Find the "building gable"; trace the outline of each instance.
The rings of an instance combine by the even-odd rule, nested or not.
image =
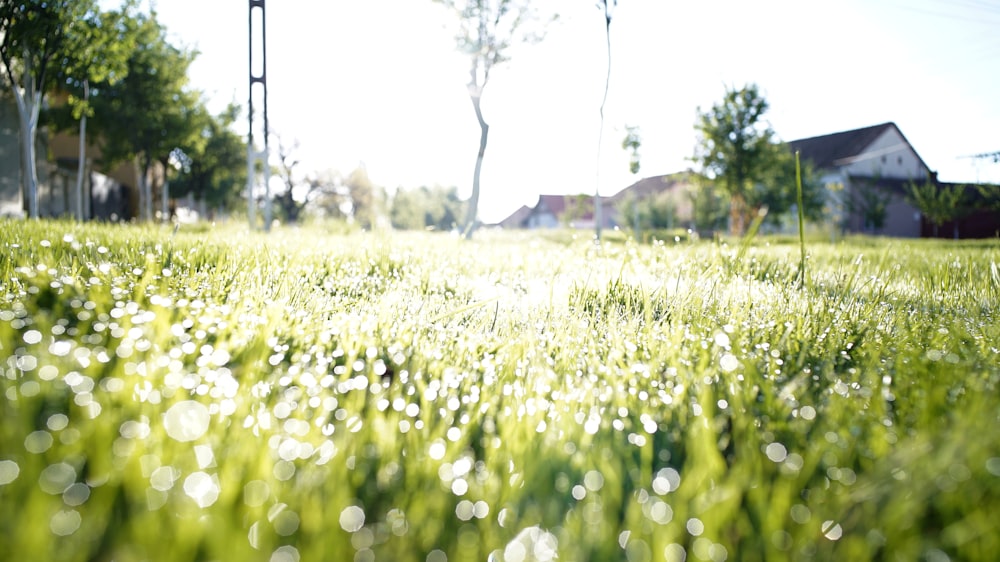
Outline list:
[[[930,170],[893,122],[846,131],[788,142],[792,149],[799,152],[803,160],[810,161],[817,170],[829,172],[837,171],[847,175],[917,180],[928,177]]]

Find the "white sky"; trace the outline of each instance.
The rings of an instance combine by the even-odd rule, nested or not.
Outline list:
[[[641,177],[679,171],[691,166],[696,112],[721,99],[725,87],[756,81],[771,104],[768,119],[781,139],[790,140],[894,121],[924,160],[944,181],[1000,181],[1000,165],[962,157],[1000,149],[1000,4],[994,0],[842,0],[835,2],[780,0],[621,0],[612,23],[612,73],[601,162],[597,164],[599,110],[606,64],[603,17],[593,0],[538,0],[538,7],[560,13],[541,44],[517,47],[509,64],[495,71],[484,93],[484,114],[491,127],[482,178],[481,219],[499,221],[522,204],[533,205],[539,193],[593,193],[599,177],[601,194],[611,195]],[[451,16],[430,0],[273,0],[267,4],[269,118],[272,130],[288,142],[298,139],[303,171],[335,169],[346,173],[363,161],[374,182],[389,188],[439,184],[458,186],[463,197],[469,193],[480,132],[465,88],[468,67],[446,26]],[[159,0],[155,8],[174,39],[201,51],[191,70],[192,85],[208,93],[216,110],[232,99],[246,106],[248,91],[248,2],[244,0]],[[637,178],[628,173],[628,154],[620,147],[626,124],[641,127],[641,170]]]

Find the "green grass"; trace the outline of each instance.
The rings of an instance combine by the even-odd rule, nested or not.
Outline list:
[[[596,247],[586,236],[480,233],[469,243],[441,234],[327,234],[318,228],[258,234],[227,228],[197,231],[43,222],[0,223],[0,543],[11,560],[532,560],[678,560],[993,560],[1000,548],[996,513],[1000,512],[1000,320],[1000,243],[850,239],[837,245],[809,243],[806,271],[795,240],[634,244],[622,236]]]

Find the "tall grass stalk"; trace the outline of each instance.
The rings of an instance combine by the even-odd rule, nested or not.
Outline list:
[[[806,266],[805,231],[804,225],[805,219],[803,200],[803,194],[800,159],[800,152],[795,150],[796,183],[797,199],[798,227],[800,247],[799,278],[799,282],[800,286],[805,287],[806,273]]]

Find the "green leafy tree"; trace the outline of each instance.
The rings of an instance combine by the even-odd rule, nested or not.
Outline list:
[[[172,155],[181,164],[177,176],[171,183],[171,190],[176,197],[191,194],[198,203],[200,215],[205,216],[208,208],[231,208],[241,203],[240,192],[246,182],[246,147],[243,138],[231,129],[240,115],[241,107],[233,102],[218,116],[212,116],[202,110],[195,112],[193,118],[198,124],[200,133]]]
[[[13,93],[18,111],[21,142],[22,174],[22,187],[29,218],[38,218],[38,181],[36,149],[37,128],[44,97],[53,84],[53,79],[64,65],[78,70],[82,57],[77,54],[80,49],[88,49],[87,38],[98,17],[94,0],[0,0],[0,63],[3,67],[3,82]]]
[[[784,143],[772,142],[762,146],[759,154],[760,162],[757,177],[748,187],[745,193],[745,203],[752,216],[760,209],[767,209],[767,220],[777,223],[786,214],[797,207],[797,194],[794,152]],[[821,219],[824,202],[823,186],[817,181],[811,165],[807,162],[801,166],[804,215],[810,219]]]
[[[379,212],[378,207],[380,200],[384,199],[381,189],[372,182],[365,167],[362,163],[345,178],[344,183],[349,197],[350,216],[357,225],[366,230],[374,228],[378,223]]]
[[[668,191],[664,191],[655,195],[647,200],[645,204],[639,205],[638,210],[639,225],[643,229],[666,229],[673,228],[677,223],[677,206],[674,194]]]
[[[997,211],[1000,211],[1000,185],[996,184],[981,184],[976,186],[976,188],[983,200],[985,206],[990,209]]]
[[[933,236],[937,237],[940,226],[951,221],[955,221],[953,235],[956,240],[959,236],[957,220],[967,213],[967,186],[955,184],[941,184],[929,179],[921,183],[910,182],[907,186],[908,199],[933,226]]]
[[[389,212],[391,224],[394,228],[407,230],[426,229],[449,231],[459,226],[465,203],[458,196],[457,188],[453,187],[446,188],[437,186],[431,188],[424,186],[417,189],[399,189],[393,197]]]
[[[704,112],[700,112],[695,127],[699,137],[693,160],[702,167],[703,173],[715,181],[718,187],[730,197],[730,232],[735,235],[743,234],[750,218],[770,196],[767,192],[774,185],[769,183],[777,174],[773,168],[778,165],[787,166],[780,154],[773,130],[763,119],[769,105],[755,84],[749,84],[740,89],[727,88],[723,100]],[[794,175],[794,163],[790,168]]]
[[[200,94],[187,88],[187,69],[197,53],[173,45],[166,39],[166,29],[156,20],[155,12],[126,19],[122,24],[130,27],[136,38],[136,46],[128,60],[128,73],[124,79],[114,84],[102,83],[91,93],[95,116],[93,126],[101,140],[103,156],[107,164],[131,160],[136,168],[138,195],[138,215],[141,220],[153,219],[153,192],[150,183],[150,172],[155,162],[167,162],[174,150],[188,146],[203,132],[197,116],[203,104]]]
[[[878,187],[878,178],[873,178],[867,181],[859,179],[852,180],[853,188],[846,195],[845,208],[852,214],[861,218],[864,229],[877,233],[884,227],[888,217],[888,206],[891,200],[891,195]]]
[[[622,148],[628,152],[630,158],[629,167],[630,173],[634,175],[640,171],[640,160],[639,149],[642,143],[639,127],[635,126],[626,126],[626,135],[622,142]]]
[[[73,199],[75,216],[79,220],[84,220],[83,183],[85,175],[87,138],[87,119],[94,114],[89,102],[91,84],[101,83],[114,84],[123,79],[128,71],[128,59],[135,46],[135,38],[128,27],[120,24],[125,19],[131,17],[136,5],[135,0],[129,0],[118,10],[103,12],[94,11],[88,14],[87,25],[80,27],[75,34],[67,38],[63,63],[57,78],[58,87],[69,92],[66,106],[78,129],[78,167]]]
[[[724,227],[728,213],[726,209],[727,203],[725,196],[715,189],[713,182],[702,176],[692,176],[692,188],[688,193],[692,209],[692,221],[696,230],[700,232],[717,231]]]
[[[444,6],[456,16],[459,27],[456,39],[460,51],[468,55],[471,63],[467,88],[480,129],[480,138],[473,178],[472,191],[463,228],[465,237],[470,239],[477,224],[481,171],[488,139],[489,128],[481,108],[482,95],[494,68],[509,60],[509,52],[512,46],[518,43],[530,43],[540,41],[543,35],[541,28],[531,25],[540,21],[530,0],[435,0]]]

